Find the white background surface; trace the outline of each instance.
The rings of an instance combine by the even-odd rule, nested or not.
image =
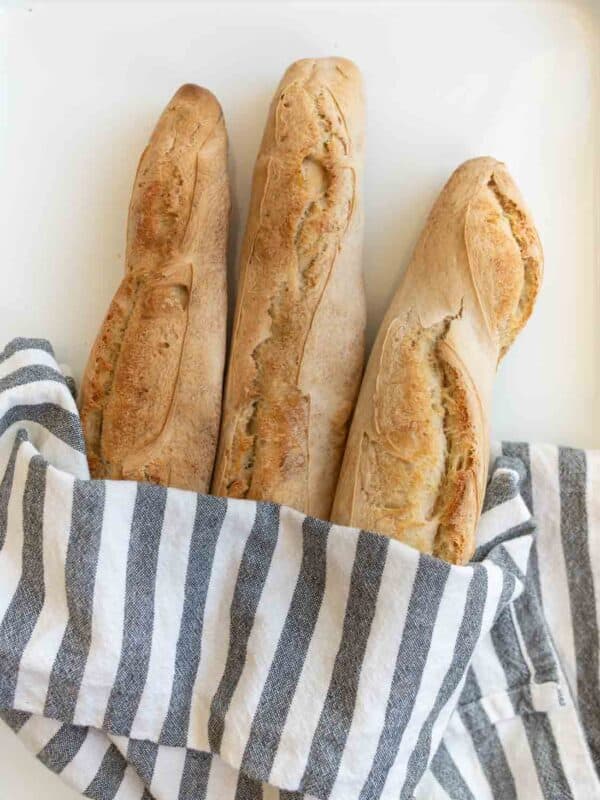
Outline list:
[[[365,189],[367,218],[365,260],[371,338],[409,257],[428,210],[451,171],[466,158],[487,153],[506,161],[533,211],[545,249],[547,274],[534,317],[501,366],[495,394],[493,432],[496,438],[545,440],[579,446],[600,447],[600,356],[597,175],[598,127],[598,23],[593,2],[439,2],[359,3],[115,3],[3,2],[1,22],[0,239],[0,345],[15,335],[50,337],[60,360],[69,362],[80,376],[90,345],[121,274],[128,198],[138,158],[157,117],[175,89],[184,81],[205,84],[220,98],[228,125],[234,198],[232,265],[248,201],[251,171],[271,95],[287,64],[300,57],[336,54],[352,57],[363,70],[368,98],[368,141]],[[67,800],[75,796],[29,756],[9,732],[0,727],[0,800]]]

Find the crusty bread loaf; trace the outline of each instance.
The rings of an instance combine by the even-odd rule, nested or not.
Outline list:
[[[212,489],[215,494],[280,502],[326,519],[330,510],[350,418],[363,370],[365,310],[361,260],[363,226],[360,187],[363,155],[364,117],[362,86],[358,68],[343,58],[300,60],[287,70],[274,96],[254,173],[251,203],[241,257],[240,278],[219,448]]]
[[[226,337],[226,246],[229,210],[226,133],[221,108],[210,91],[187,84],[179,89],[161,116],[138,166],[129,212],[125,277],[113,300],[90,355],[81,390],[81,415],[92,477],[148,481],[199,491],[208,491],[218,438]]]
[[[454,563],[466,562],[473,552],[475,529],[482,505],[488,466],[488,417],[493,379],[499,358],[506,352],[530,315],[541,282],[542,252],[538,236],[520,195],[504,166],[490,157],[468,161],[454,173],[435,204],[409,266],[381,326],[366,371],[347,444],[331,520],[384,533]]]

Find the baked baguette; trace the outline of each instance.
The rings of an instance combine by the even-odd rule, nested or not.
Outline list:
[[[348,440],[332,513],[332,521],[381,532],[453,563],[463,563],[471,557],[486,484],[489,448],[488,419],[495,367],[529,317],[542,279],[542,251],[536,230],[519,193],[504,165],[491,158],[477,158],[462,165],[451,177],[434,206],[405,275],[383,320],[367,367]]]
[[[221,107],[209,90],[186,84],[180,88],[162,114],[140,161],[130,203],[127,238],[126,274],[112,302],[89,357],[82,384],[80,407],[91,475],[96,478],[133,479],[204,492],[209,488],[218,436],[226,342],[226,248],[230,202],[227,172],[227,138]]]
[[[355,65],[341,57],[298,61],[287,70],[273,99],[254,173],[251,202],[241,257],[240,278],[213,492],[218,495],[276,501],[325,519],[329,515],[350,419],[359,386],[364,360],[365,303],[361,263],[363,223],[360,188],[364,145],[364,106],[360,74]]]

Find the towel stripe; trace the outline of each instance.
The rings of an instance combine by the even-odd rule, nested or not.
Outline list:
[[[115,746],[111,745],[106,752],[99,769],[94,778],[85,790],[84,794],[93,800],[114,800],[125,774],[127,766],[127,762]]]
[[[540,604],[541,590],[536,544],[534,543],[530,551],[527,571],[526,590],[514,603],[514,612],[517,622],[513,626],[515,636],[517,624],[526,649],[528,659],[534,670],[533,679],[538,683],[558,680],[556,665]],[[527,714],[523,721],[529,744],[538,772],[538,776],[545,798],[552,798],[557,790],[568,796],[570,790],[559,755],[552,729],[547,719]],[[529,509],[533,510],[533,490],[532,486],[529,445],[518,443],[503,445],[503,455],[519,459],[525,465],[525,473],[521,483],[521,494]],[[527,687],[523,691],[528,705],[533,705],[528,687],[531,676],[520,645],[517,650],[521,655],[521,667],[526,676]],[[510,674],[514,672],[515,664],[504,661],[510,686]],[[511,647],[512,655],[516,657],[517,647],[514,643]],[[503,631],[509,632],[506,626]]]
[[[482,511],[484,513],[493,509],[497,512],[511,508],[511,501],[521,494],[520,488],[524,471],[522,464],[518,459],[502,456],[497,461],[494,467],[494,491],[486,493]],[[478,543],[481,539],[480,532],[478,531]]]
[[[35,338],[15,337],[6,345],[0,355],[0,362],[3,362],[16,353],[22,350],[42,350],[54,358],[54,350],[48,341],[44,339]]]
[[[333,786],[352,719],[361,666],[375,611],[377,597],[387,554],[389,540],[369,533],[361,532],[359,536],[344,623],[342,639],[336,658],[328,692],[312,742],[308,763],[300,787],[303,792],[324,796],[329,794]]]
[[[169,688],[174,684],[176,652],[185,597],[185,582],[191,542],[196,514],[197,498],[194,494],[171,490],[167,494],[157,560],[150,653],[145,684],[136,713],[128,735],[134,738],[158,741],[169,709],[170,695]],[[165,603],[163,598],[169,596],[169,602]]]
[[[359,530],[333,525],[328,532],[325,587],[317,620],[286,720],[269,778],[270,783],[297,791],[307,762],[313,737],[329,690],[330,680],[341,641],[348,598],[355,561]]]
[[[302,562],[302,516],[299,512],[283,507],[280,512],[278,536],[247,644],[247,657],[228,710],[227,721],[219,754],[229,762],[237,765],[241,763],[248,738],[251,732],[252,722],[260,701],[261,692],[268,677],[269,670],[289,611]],[[261,772],[251,776],[261,781],[269,773]],[[271,600],[277,596],[276,606]]]
[[[460,705],[459,714],[473,741],[474,746],[483,770],[487,777],[495,799],[500,800],[516,800],[517,796],[516,784],[495,726],[491,722],[482,704],[476,702],[482,695],[473,670],[468,670],[463,694],[465,703],[471,703],[468,714]]]
[[[436,779],[446,792],[451,800],[476,800],[476,799],[452,758],[443,741],[432,760],[431,769]]]
[[[570,797],[572,793],[567,779],[551,725],[547,716],[535,713],[530,713],[522,715],[522,721],[525,729],[540,783],[545,798],[552,800],[557,797]]]
[[[461,622],[464,617],[468,595],[464,592],[471,585],[473,573],[482,567],[469,566],[459,572],[450,569],[439,606],[431,638],[431,647],[421,677],[419,687],[408,724],[404,732],[392,765],[385,780],[382,794],[394,797],[399,797],[407,777],[407,770],[411,755],[419,740],[420,731],[436,701],[437,691],[431,692],[431,686],[441,687],[451,666]],[[444,648],[434,648],[435,643],[444,642]]]
[[[360,800],[368,800],[380,796],[388,773],[394,762],[399,745],[410,719],[431,645],[431,640],[439,608],[450,571],[449,565],[421,556],[414,583],[402,639],[398,653],[395,670],[388,698],[388,704],[384,726],[379,738],[378,746],[369,775],[360,793]]]
[[[13,705],[20,661],[24,650],[31,636],[44,602],[45,590],[43,563],[43,527],[47,464],[40,456],[33,456],[29,462],[22,503],[23,527],[22,562],[20,581],[0,625],[0,707],[11,708]]]
[[[485,752],[482,748],[478,750],[468,730],[465,726],[458,710],[453,716],[449,728],[444,737],[443,743],[477,800],[495,800],[486,771],[483,767],[486,761],[483,757]],[[418,800],[430,799],[417,793]],[[497,788],[499,792],[502,787],[498,784]]]
[[[3,547],[0,551],[0,620],[4,619],[10,605],[17,590],[22,577],[23,563],[23,497],[29,471],[30,462],[33,451],[28,441],[24,440],[18,451],[15,465],[13,490],[10,494],[6,510],[7,524],[7,533]],[[0,648],[0,660],[3,652]]]
[[[127,745],[127,761],[133,765],[145,785],[149,787],[152,780],[158,749],[158,745],[149,741],[130,739]]]
[[[327,541],[330,524],[305,517],[302,527],[302,561],[293,596],[282,632],[261,695],[242,762],[242,769],[250,774],[270,774],[272,766],[289,709],[317,620],[325,588]]]
[[[600,691],[599,640],[597,614],[595,606],[594,583],[588,542],[587,513],[585,490],[587,465],[584,452],[560,447],[559,452],[559,469],[561,514],[561,534],[572,613],[571,623],[573,631],[576,656],[576,680],[578,709],[582,720],[589,748],[596,764],[600,764]]]
[[[262,784],[260,782],[250,778],[243,773],[240,773],[235,795],[235,800],[263,800]]]
[[[12,729],[14,733],[18,734],[22,727],[29,719],[31,715],[29,713],[13,710],[2,710],[0,713],[0,718]]]
[[[125,734],[130,730],[143,691],[150,655],[153,617],[154,589],[159,544],[166,501],[167,490],[161,487],[138,484],[128,553],[124,629],[120,663],[107,706],[103,727],[112,733]]]
[[[592,569],[592,574],[594,590],[594,608],[596,631],[600,622],[599,618],[600,608],[600,536],[596,533],[600,528],[600,493],[597,488],[600,484],[600,457],[596,454],[586,454],[586,482],[589,562]],[[600,760],[595,760],[596,769],[600,775]]]
[[[552,730],[546,718],[536,714],[526,714],[523,719],[528,741],[538,770],[538,776],[544,792],[544,797],[553,800],[559,790],[568,798],[570,791],[556,746]],[[524,657],[511,610],[509,607],[500,616],[492,631],[492,639],[499,658],[505,670],[509,690],[520,685],[528,708],[533,707],[530,685],[531,677],[530,670]],[[517,703],[518,695],[510,694],[516,713],[520,711]]]
[[[230,626],[230,609],[236,587],[237,577],[248,537],[254,526],[257,504],[253,502],[228,501],[226,513],[216,545],[206,599],[201,639],[200,658],[192,692],[192,701],[189,718],[188,746],[201,750],[209,750],[208,729],[211,702],[218,689],[226,664],[229,650]]]
[[[518,443],[505,442],[502,446],[503,455],[507,458],[516,460],[522,464],[523,468],[521,474],[520,493],[529,510],[533,513],[533,501],[531,475],[529,447],[528,443],[516,442]]]
[[[400,795],[400,800],[410,800],[418,782],[423,774],[429,761],[433,726],[452,695],[461,683],[480,635],[487,591],[488,575],[483,567],[474,572],[467,594],[467,599],[456,641],[452,661],[439,690],[433,707],[420,731],[418,740],[408,762],[407,777]]]
[[[122,780],[113,800],[144,800],[144,796],[148,800],[152,800],[150,793],[146,790],[134,768],[130,765],[127,765]]]
[[[72,534],[69,539],[65,569],[69,618],[62,642],[52,669],[44,711],[45,715],[67,721],[73,720],[78,695],[86,664],[91,638],[93,596],[105,494],[102,482],[76,481],[73,487],[72,518],[78,522],[72,529]]]
[[[185,585],[185,596],[175,660],[175,675],[180,677],[173,682],[169,707],[162,730],[161,742],[173,746],[185,746],[187,739],[192,690],[201,654],[202,628],[204,620],[205,606],[216,546],[225,517],[227,505],[225,499],[202,496],[198,497],[194,527],[190,544],[188,566]]]
[[[409,610],[415,577],[420,563],[420,556],[416,550],[399,552],[394,548],[388,548],[387,557],[377,598],[377,604],[371,630],[389,629],[384,643],[374,636],[369,637],[363,660],[359,682],[358,695],[365,696],[374,674],[378,675],[378,691],[369,695],[369,702],[356,705],[336,781],[331,793],[331,800],[346,800],[348,794],[347,775],[352,775],[360,786],[368,777],[378,745],[378,736],[385,724],[389,693],[397,663],[398,653]],[[394,619],[394,626],[387,622]]]
[[[0,394],[15,387],[24,385],[38,381],[54,381],[58,383],[66,385],[66,378],[60,371],[52,367],[41,364],[30,366],[24,366],[11,372],[10,374],[0,378]]]
[[[68,619],[67,590],[65,579],[65,564],[68,547],[72,515],[72,506],[74,478],[69,475],[64,475],[58,492],[54,482],[47,482],[44,501],[44,526],[56,525],[56,534],[52,538],[44,535],[42,549],[45,589],[44,602],[32,634],[22,655],[14,701],[17,706],[36,713],[43,713],[52,668],[63,638]],[[30,677],[32,670],[40,673],[40,679],[33,684]]]
[[[85,728],[68,725],[63,725],[51,740],[44,747],[38,754],[38,757],[42,762],[46,766],[55,772],[60,773],[69,764],[79,751],[87,736],[87,729]]]
[[[94,691],[79,693],[74,719],[74,723],[101,725],[105,715],[111,689],[117,673],[120,659],[125,608],[128,543],[136,496],[135,485],[127,482],[105,482],[105,502],[98,554],[94,592],[90,645],[82,683],[94,687]]]
[[[78,417],[72,412],[54,403],[42,403],[17,405],[5,410],[0,419],[0,438],[14,425],[31,422],[35,423],[41,427],[50,430],[52,434],[73,449],[85,454],[85,447]]]
[[[34,348],[26,348],[15,352],[5,359],[0,355],[0,377],[3,378],[14,372],[23,368],[33,369],[40,366],[47,367],[59,371],[66,383],[67,379],[67,375],[61,365],[57,365],[55,358],[47,352]]]
[[[230,644],[224,671],[218,688],[213,698],[208,726],[210,747],[214,751],[219,751],[224,730],[226,714],[244,666],[248,642],[261,593],[267,577],[277,538],[273,534],[278,524],[279,508],[272,504],[264,504],[257,507],[254,525],[247,542],[238,575],[230,612]]]
[[[0,485],[0,552],[5,544],[8,521],[9,502],[15,477],[15,472],[17,457],[22,443],[27,440],[27,433],[23,430],[19,430],[13,444],[7,466]]]
[[[184,768],[179,790],[178,800],[205,800],[207,789],[212,757],[210,754],[187,750],[186,755]]]
[[[85,739],[74,758],[62,769],[61,778],[79,792],[83,792],[92,781],[97,773],[110,744],[107,736],[94,728],[87,728]],[[73,726],[67,725],[62,727],[73,728]]]

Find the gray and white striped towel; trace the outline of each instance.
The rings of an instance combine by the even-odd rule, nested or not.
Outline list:
[[[446,798],[600,798],[596,771],[600,749],[596,544],[589,535],[600,513],[591,488],[600,477],[600,457],[576,451],[506,445],[488,487],[474,563],[456,568],[375,534],[329,524],[273,504],[228,500],[144,484],[89,480],[81,429],[72,392],[46,341],[18,339],[0,354],[0,701],[1,716],[46,765],[87,796],[101,800],[250,800]],[[537,546],[533,545],[532,504],[540,523]]]

